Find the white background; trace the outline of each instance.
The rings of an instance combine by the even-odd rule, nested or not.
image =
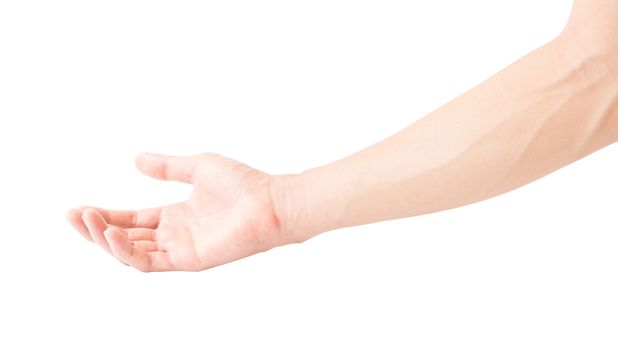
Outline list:
[[[232,157],[271,173],[296,172],[337,159],[391,135],[559,34],[568,17],[571,1],[347,1],[337,0],[319,1],[44,1],[0,1],[0,199],[1,213],[0,348],[137,348],[218,349],[239,348],[296,349],[347,348],[420,349],[616,349],[618,345],[618,242],[615,207],[618,192],[618,148],[609,147],[519,190],[475,205],[430,215],[329,232],[300,245],[287,246],[200,273],[142,273],[124,266],[79,236],[64,222],[65,209],[85,204],[116,208],[149,207],[185,199],[191,188],[142,177],[133,167],[133,156],[141,150],[182,155],[211,151]]]

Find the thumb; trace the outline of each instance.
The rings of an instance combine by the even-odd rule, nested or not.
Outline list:
[[[187,183],[192,183],[192,177],[200,161],[200,156],[189,156],[187,157],[173,156],[149,153],[141,153],[136,157],[135,162],[137,168],[146,175],[161,180],[169,180]]]

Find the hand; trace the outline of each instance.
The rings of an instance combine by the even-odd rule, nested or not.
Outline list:
[[[194,190],[187,201],[162,207],[135,211],[117,211],[88,207],[70,210],[67,214],[68,221],[88,239],[93,241],[124,263],[145,272],[152,271],[186,270],[197,271],[229,262],[288,243],[293,242],[282,231],[273,203],[272,188],[275,177],[228,158],[216,154],[208,153],[189,157],[179,157],[149,154],[141,154],[136,159],[136,167],[145,174],[161,180],[173,180],[193,184]]]

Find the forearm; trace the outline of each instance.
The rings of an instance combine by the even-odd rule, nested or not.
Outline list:
[[[275,192],[276,208],[285,231],[300,241],[331,229],[424,214],[461,206],[501,194],[537,179],[615,141],[618,136],[618,87],[614,52],[606,52],[589,55],[578,52],[568,39],[560,38],[533,52],[481,84],[393,136],[346,158],[299,174],[280,177]]]

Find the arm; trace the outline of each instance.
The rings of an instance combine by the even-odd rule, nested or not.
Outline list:
[[[560,37],[526,56],[486,81],[391,137],[344,159],[282,179],[278,212],[282,213],[284,228],[301,241],[320,233],[337,228],[424,214],[461,206],[495,196],[526,184],[616,141],[618,137],[618,55],[614,46],[603,41],[587,47],[581,39],[589,33],[573,32],[570,26]]]
[[[157,179],[178,181],[193,184],[193,192],[186,202],[136,211],[117,211],[91,207],[82,207],[68,211],[68,220],[78,231],[124,263],[143,271],[202,270],[289,243],[300,242],[332,229],[424,214],[461,206],[495,196],[524,185],[618,140],[618,3],[613,0],[576,0],[571,20],[560,36],[434,112],[389,138],[345,158],[298,174],[272,176],[231,159],[211,153],[188,157],[177,157],[147,154],[138,156],[135,163],[140,171]]]

